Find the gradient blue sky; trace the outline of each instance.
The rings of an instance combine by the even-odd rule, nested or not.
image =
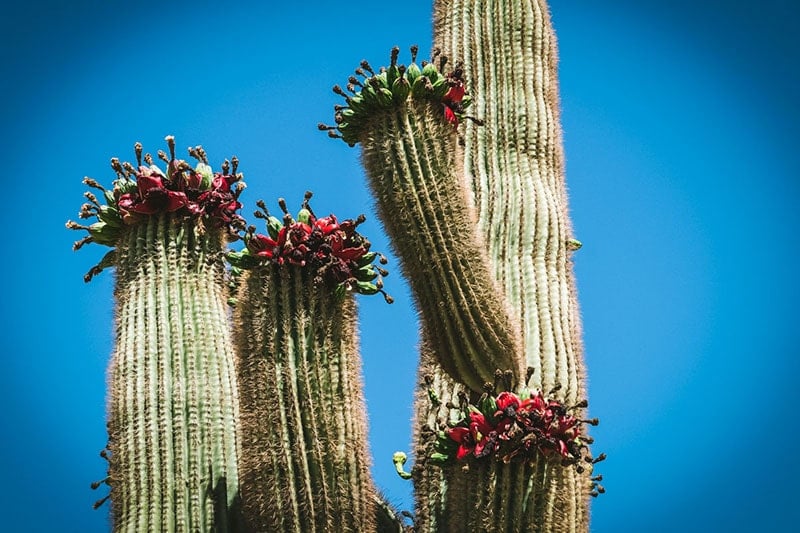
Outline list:
[[[591,415],[601,417],[595,449],[610,455],[602,466],[607,492],[593,504],[592,532],[782,531],[800,517],[797,488],[798,319],[798,104],[800,12],[793,1],[550,1],[561,50],[560,76],[571,213],[583,248],[576,256],[589,376]],[[382,65],[391,46],[418,43],[426,56],[430,45],[430,1],[393,3],[304,2],[301,8],[285,4],[185,2],[74,2],[68,6],[33,1],[4,8],[0,28],[0,59],[4,68],[0,146],[9,201],[0,215],[10,245],[3,247],[0,310],[4,346],[0,379],[4,531],[97,532],[108,530],[107,507],[93,512],[89,483],[103,476],[105,373],[112,337],[112,272],[107,272],[87,286],[81,276],[105,251],[95,246],[74,254],[69,247],[78,234],[63,229],[81,205],[84,174],[110,184],[109,157],[131,158],[134,140],[155,152],[172,133],[180,146],[203,144],[216,164],[236,153],[249,186],[243,197],[249,214],[256,199],[283,196],[298,205],[306,188],[315,191],[315,210],[347,216],[373,212],[355,150],[316,131],[316,122],[332,120],[333,84],[342,82],[362,58]],[[362,347],[376,481],[399,507],[411,509],[411,488],[392,472],[391,452],[408,448],[418,329],[407,288],[395,271],[386,284],[398,303],[387,307],[379,297],[361,299]],[[374,214],[363,228],[379,250],[389,247]]]

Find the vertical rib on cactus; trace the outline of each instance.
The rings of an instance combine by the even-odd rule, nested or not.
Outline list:
[[[109,471],[114,531],[192,530],[201,531],[236,531],[238,522],[237,449],[236,432],[237,394],[233,365],[233,351],[227,326],[220,230],[212,230],[198,236],[194,221],[182,220],[170,214],[155,215],[128,229],[117,251],[115,296],[118,301],[116,347],[110,367],[109,446],[111,453]]]
[[[370,243],[354,230],[364,219],[337,221],[333,215],[316,219],[308,203],[310,191],[296,220],[285,211],[284,224],[269,214],[260,202],[270,235],[259,235],[252,226],[244,237],[247,247],[240,253],[228,254],[233,265],[244,269],[234,313],[235,337],[239,352],[237,371],[241,393],[241,419],[242,452],[239,470],[244,513],[253,531],[298,532],[374,532],[380,510],[369,470],[370,464],[358,342],[356,309],[353,293],[370,294],[381,292],[383,269],[371,263],[380,255],[369,251]]]
[[[109,368],[108,447],[110,497],[114,532],[163,531],[240,531],[237,459],[238,393],[235,378],[233,347],[228,327],[223,242],[224,231],[240,226],[238,195],[243,187],[233,158],[233,174],[229,174],[230,162],[223,164],[223,174],[212,172],[202,147],[190,148],[189,153],[200,161],[195,169],[174,157],[175,139],[167,137],[170,156],[159,150],[158,157],[168,164],[166,173],[155,165],[150,154],[143,156],[141,143],[135,145],[138,167],[112,159],[110,164],[118,176],[110,190],[88,177],[83,183],[102,192],[104,205],[92,191],[84,193],[86,200],[79,213],[80,219],[98,219],[88,227],[69,220],[67,227],[89,233],[73,245],[75,250],[91,242],[114,248],[83,278],[87,281],[107,267],[116,267],[116,343]]]

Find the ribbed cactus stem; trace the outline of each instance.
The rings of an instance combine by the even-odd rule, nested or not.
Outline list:
[[[228,328],[221,232],[212,228],[201,233],[195,221],[169,213],[144,217],[140,223],[126,228],[117,246],[116,277],[116,346],[110,366],[109,441],[110,457],[109,474],[114,532],[160,531],[239,531],[236,419],[238,412],[233,346]]]
[[[234,317],[236,341],[240,351],[237,370],[241,391],[241,422],[242,452],[239,467],[243,505],[249,526],[255,531],[311,533],[329,531],[358,532],[374,530],[376,497],[369,471],[370,461],[367,446],[367,428],[357,336],[355,303],[351,294],[339,296],[304,269],[289,265],[269,264],[244,272]]]
[[[438,333],[431,340],[433,350],[441,356],[442,363],[453,376],[477,391],[492,378],[497,368],[512,369],[523,375],[522,368],[514,361],[517,350],[516,326],[490,273],[486,247],[475,230],[476,218],[468,198],[468,189],[455,154],[457,139],[453,126],[443,120],[441,109],[426,102],[412,102],[376,116],[362,142],[362,159],[377,201],[379,214],[397,252],[414,294],[425,327]]]

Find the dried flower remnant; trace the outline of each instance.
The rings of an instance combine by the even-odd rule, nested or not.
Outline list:
[[[407,66],[397,63],[400,49],[396,47],[392,49],[389,67],[381,67],[377,74],[367,61],[362,61],[360,66],[349,79],[345,89],[338,85],[333,86],[333,91],[345,99],[345,105],[334,105],[336,126],[331,126],[321,123],[317,126],[334,138],[340,138],[353,147],[369,128],[369,122],[377,115],[388,110],[393,110],[412,101],[429,103],[441,107],[444,119],[455,127],[465,118],[481,123],[476,119],[464,114],[472,101],[466,92],[462,67],[458,65],[450,72],[444,73],[448,59],[435,52],[431,62],[422,61],[422,68],[416,64],[418,46],[411,46],[411,63]]]
[[[256,233],[255,226],[248,227],[243,237],[246,246],[242,251],[229,253],[228,258],[234,269],[249,269],[259,265],[272,264],[279,267],[290,266],[307,269],[319,281],[334,289],[341,295],[348,291],[366,295],[381,293],[389,304],[394,301],[383,289],[383,279],[389,272],[374,262],[386,265],[387,259],[382,254],[370,251],[371,243],[355,230],[366,220],[365,216],[339,221],[334,214],[323,217],[316,217],[309,203],[312,194],[309,190],[305,196],[296,219],[289,213],[285,200],[279,199],[278,203],[283,213],[282,220],[271,215],[262,199],[256,203],[260,210],[254,213],[256,217],[266,221],[267,234]]]
[[[237,211],[242,207],[237,198],[245,187],[241,173],[237,173],[238,159],[234,156],[231,163],[227,159],[222,166],[222,172],[213,172],[202,146],[190,147],[187,152],[199,162],[194,168],[185,161],[175,159],[175,142],[173,136],[166,136],[170,156],[159,149],[157,155],[166,165],[166,172],[155,164],[151,153],[143,154],[143,146],[138,142],[134,145],[137,167],[128,162],[121,162],[117,157],[111,158],[111,166],[117,176],[108,190],[93,178],[85,177],[84,184],[103,193],[104,205],[91,190],[83,193],[88,202],[83,204],[78,215],[80,219],[97,218],[91,225],[83,225],[71,220],[66,223],[66,228],[86,231],[88,235],[74,243],[73,249],[77,250],[86,244],[95,243],[115,248],[126,227],[135,225],[148,216],[172,213],[179,217],[195,217],[206,226],[226,227],[232,232],[244,228],[244,221]],[[116,250],[112,250],[83,277],[87,282],[104,269],[114,264]]]

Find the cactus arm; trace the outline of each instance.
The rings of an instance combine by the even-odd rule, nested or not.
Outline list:
[[[66,227],[90,233],[75,243],[74,250],[93,242],[114,248],[83,278],[87,281],[107,267],[115,267],[115,347],[109,367],[108,449],[103,452],[109,463],[107,483],[111,493],[97,502],[96,508],[110,498],[113,531],[240,531],[242,523],[239,511],[236,420],[238,415],[238,393],[235,379],[233,347],[227,321],[223,234],[242,220],[237,214],[240,175],[227,173],[228,161],[223,166],[224,174],[212,174],[201,146],[189,150],[201,162],[196,169],[174,158],[174,138],[167,137],[171,158],[161,151],[158,156],[168,164],[165,172],[157,167],[149,154],[142,157],[142,144],[135,143],[138,168],[114,158],[110,161],[117,177],[110,191],[89,177],[83,183],[103,192],[104,206],[93,192],[88,192],[78,217],[98,219],[88,227],[69,220]]]
[[[114,531],[173,530],[187,529],[227,531],[236,526],[237,486],[237,443],[234,423],[238,410],[233,366],[234,355],[226,325],[221,260],[206,261],[222,251],[219,230],[197,235],[193,224],[166,214],[152,217],[129,229],[125,243],[119,246],[115,294],[118,301],[116,347],[110,367],[109,437],[111,456],[109,468]]]
[[[354,230],[364,219],[337,221],[333,215],[316,219],[308,204],[310,191],[296,220],[286,213],[283,224],[269,215],[263,203],[261,217],[273,223],[271,236],[256,234],[252,226],[244,237],[247,249],[229,255],[233,263],[244,268],[234,311],[234,334],[239,351],[237,372],[241,394],[240,425],[242,452],[239,466],[244,513],[253,531],[298,532],[374,532],[377,522],[398,524],[380,501],[371,478],[357,328],[355,293],[370,294],[381,292],[382,281],[378,276],[387,272],[371,262],[380,255],[369,251],[369,243]],[[364,279],[374,275],[373,283]]]
[[[516,348],[511,319],[489,275],[485,250],[474,231],[474,214],[467,201],[466,190],[459,176],[454,158],[456,139],[452,126],[442,119],[440,110],[430,105],[413,103],[381,116],[373,122],[373,129],[363,143],[362,159],[378,204],[379,214],[401,259],[404,270],[417,300],[423,323],[440,334],[433,341],[446,369],[477,391],[492,377],[496,368],[516,368],[513,358]]]

